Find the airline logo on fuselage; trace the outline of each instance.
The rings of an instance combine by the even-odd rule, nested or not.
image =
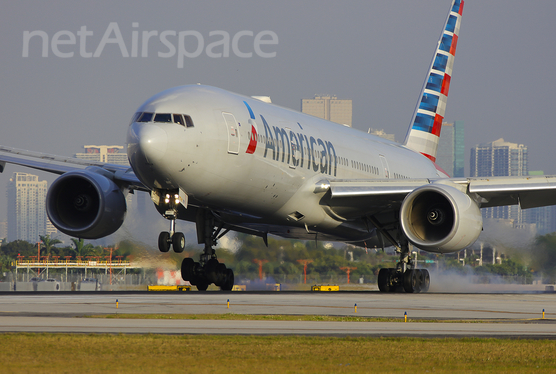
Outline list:
[[[248,147],[245,153],[252,154],[255,152],[257,145],[257,132],[256,128],[252,125],[251,126],[251,135]]]
[[[311,169],[315,172],[336,176],[337,170],[337,159],[335,149],[331,142],[310,136],[308,136],[302,132],[294,132],[292,129],[275,126],[270,126],[262,114],[260,117],[264,126],[264,138],[260,139],[256,129],[252,124],[251,128],[250,141],[245,153],[254,154],[257,146],[258,140],[265,143],[263,158],[272,158],[272,160],[288,164],[292,167],[297,167]]]

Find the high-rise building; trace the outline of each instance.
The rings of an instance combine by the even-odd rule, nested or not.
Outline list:
[[[505,142],[502,138],[493,142],[481,144],[476,146],[471,149],[471,156],[470,165],[472,177],[509,176],[521,176],[528,175],[527,162],[527,146],[520,144]]]
[[[16,172],[13,175],[8,184],[7,194],[8,200],[8,241],[21,240],[25,240],[34,243],[39,241],[39,235],[46,235],[47,219],[45,209],[45,202],[47,190],[47,181],[39,181],[38,176],[29,174]]]
[[[546,207],[541,207],[524,210],[523,213],[525,217],[524,220],[528,223],[536,224],[537,234],[543,235],[556,232],[556,206],[544,206]]]
[[[0,241],[3,239],[7,238],[7,221],[0,221]]]
[[[308,114],[324,119],[351,127],[352,125],[352,99],[339,99],[335,96],[327,95],[317,95],[312,99],[302,99],[301,104],[301,112]]]
[[[481,144],[476,146],[471,149],[471,154],[470,167],[471,177],[513,176],[521,176],[528,175],[527,156],[527,146],[520,144],[505,142],[502,138],[493,142]],[[504,206],[482,209],[483,218],[505,219],[509,219],[513,220],[515,225],[524,224],[522,210],[516,205]]]
[[[369,133],[372,135],[374,135],[394,142],[395,140],[395,134],[387,134],[383,129],[377,130],[379,129],[369,129]]]
[[[75,156],[77,158],[83,159],[91,161],[96,161],[115,164],[125,165],[129,165],[127,154],[123,152],[121,154],[120,151],[125,147],[113,145],[111,146],[104,145],[100,146],[92,145],[84,145],[85,152],[81,153],[76,153]]]
[[[464,133],[464,125],[463,121],[456,121],[452,123],[443,123],[441,129],[439,143],[437,152],[436,163],[452,177],[464,177],[465,154]]]

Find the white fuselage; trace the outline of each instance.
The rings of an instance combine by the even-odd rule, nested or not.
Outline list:
[[[356,179],[366,180],[390,178],[438,178],[444,176],[429,159],[396,143],[302,113],[208,86],[190,85],[167,90],[149,99],[138,109],[138,113],[182,114],[190,117],[193,126],[171,122],[138,122],[135,116],[128,130],[128,155],[135,174],[145,185],[154,190],[171,190],[180,189],[189,196],[189,204],[229,213],[230,219],[258,226],[269,225],[267,232],[303,238],[308,234],[319,233],[325,238],[347,241],[359,241],[369,239],[376,233],[357,222],[346,222],[330,216],[319,204],[322,194],[314,193],[315,185],[321,180]]]

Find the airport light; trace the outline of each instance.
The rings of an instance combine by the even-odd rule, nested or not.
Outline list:
[[[268,260],[266,260],[252,259],[253,263],[258,264],[259,268],[259,276],[261,281],[263,279],[262,272],[262,268],[263,264],[268,262]]]
[[[306,274],[307,266],[308,264],[313,262],[313,260],[303,259],[299,259],[296,261],[302,264],[303,264],[304,270],[303,268],[304,274],[304,284],[306,284]]]
[[[110,285],[112,285],[112,256],[113,250],[117,250],[117,248],[113,247],[105,247],[102,249],[106,250],[110,250],[109,262],[110,272]]]
[[[38,253],[37,258],[37,263],[40,264],[40,250],[41,242],[37,242]],[[37,268],[37,274],[40,274],[40,268]]]
[[[358,268],[356,267],[340,267],[340,270],[346,271],[347,275],[347,282],[349,285],[350,281],[350,274],[351,270],[355,270]]]

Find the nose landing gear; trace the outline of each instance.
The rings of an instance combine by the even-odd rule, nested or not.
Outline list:
[[[164,231],[159,234],[158,243],[159,250],[162,252],[168,252],[171,246],[176,253],[183,252],[186,243],[184,234],[181,232],[175,232],[176,210],[169,210],[163,215],[170,220],[170,231],[168,232]]]

